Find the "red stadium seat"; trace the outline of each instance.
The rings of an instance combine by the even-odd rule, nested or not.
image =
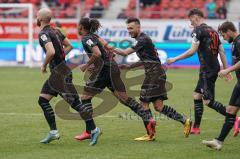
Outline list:
[[[161,5],[162,8],[164,9],[168,9],[170,5],[170,0],[162,0]]]
[[[136,0],[129,0],[128,7],[130,9],[134,9],[136,6]]]
[[[170,3],[171,5],[170,6],[175,9],[181,8],[180,7],[181,5],[179,4],[183,3],[179,0],[174,0]]]
[[[184,0],[180,3],[181,7],[181,8],[188,9],[190,9],[192,7],[191,3],[192,5],[192,1],[190,0]]]
[[[109,0],[101,0],[101,2],[104,8],[108,8],[109,6]]]
[[[85,6],[88,8],[92,8],[90,7],[94,6],[95,1],[93,0],[85,0]]]

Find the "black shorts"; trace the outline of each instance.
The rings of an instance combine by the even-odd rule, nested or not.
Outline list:
[[[114,92],[115,91],[122,92],[126,92],[125,86],[120,76],[120,71],[118,66],[116,62],[111,62],[107,65],[105,65],[100,69],[96,71],[93,71],[89,78],[90,79],[86,82],[86,86],[84,87],[84,91],[89,92],[94,94],[99,93],[100,93],[107,87],[110,91]]]
[[[143,102],[147,103],[154,102],[159,99],[163,101],[169,99],[167,98],[166,81],[166,76],[165,71],[161,68],[160,64],[159,67],[155,68],[156,69],[151,70],[151,72],[146,73],[144,81],[141,88],[140,97],[139,99]]]
[[[199,79],[197,85],[195,89],[195,92],[202,94],[203,94],[203,98],[207,100],[207,99],[212,100],[216,99],[215,98],[215,83],[217,79],[218,75],[217,72],[205,73],[207,72],[201,72],[199,75]]]
[[[237,83],[234,88],[229,102],[229,105],[233,106],[240,107],[240,84],[238,83]]]
[[[78,98],[78,94],[76,89],[72,82],[72,74],[71,70],[67,67],[65,63],[63,63],[58,66],[56,66],[52,71],[51,69],[51,73],[49,77],[45,82],[43,85],[41,92],[41,94],[49,94],[54,96],[61,95],[63,98],[68,97]]]

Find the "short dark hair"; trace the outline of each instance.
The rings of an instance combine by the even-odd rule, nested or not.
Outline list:
[[[222,32],[225,33],[229,30],[233,31],[234,32],[238,31],[237,30],[235,26],[232,22],[228,21],[225,21],[225,22],[220,25],[219,24],[218,31],[218,32]]]
[[[134,17],[131,17],[127,19],[126,22],[128,24],[134,22],[135,22],[135,23],[140,25],[140,20],[139,19]]]
[[[191,9],[188,14],[188,18],[189,17],[193,15],[197,15],[203,18],[204,18],[204,14],[200,9],[196,8],[192,9]]]

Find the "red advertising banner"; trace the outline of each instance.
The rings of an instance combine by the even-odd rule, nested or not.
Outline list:
[[[0,40],[27,40],[28,38],[28,34],[29,30],[28,27],[28,23],[20,22],[0,22]],[[66,33],[68,38],[73,40],[77,40],[77,24],[75,23],[62,23],[62,28]],[[41,29],[34,24],[34,29],[33,27],[34,36],[33,34],[34,39],[38,39],[38,34],[40,30]]]

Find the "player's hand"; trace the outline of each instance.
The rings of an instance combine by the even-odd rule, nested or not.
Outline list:
[[[47,66],[42,65],[41,68],[41,70],[42,74],[46,74],[47,72]]]
[[[233,80],[233,75],[232,77],[231,73],[230,73],[226,75],[225,78],[226,81],[229,82]]]
[[[118,65],[120,69],[125,69],[129,70],[130,68],[130,66],[126,64],[122,64]]]
[[[176,59],[174,58],[168,58],[167,60],[167,64],[169,64],[169,65],[176,62]]]
[[[84,64],[80,66],[80,70],[83,72],[85,72],[87,69],[88,68],[87,64]]]
[[[227,69],[226,69],[219,71],[218,74],[219,77],[222,78],[226,77],[229,73]]]

